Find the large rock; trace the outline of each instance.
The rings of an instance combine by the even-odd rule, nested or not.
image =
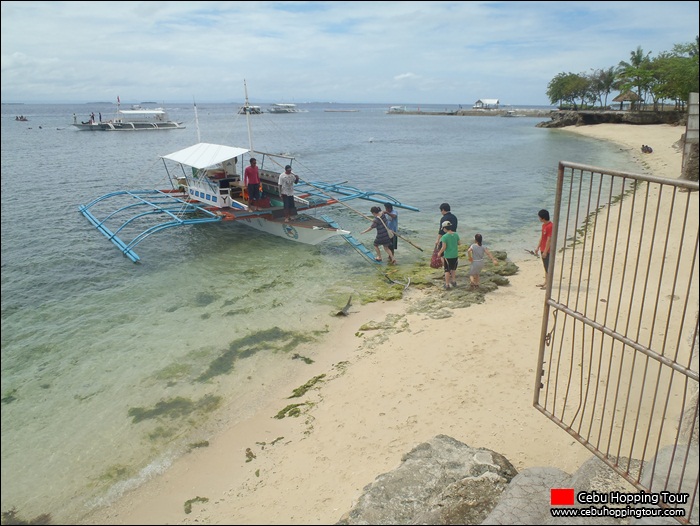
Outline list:
[[[430,441],[419,445],[403,457],[401,465],[391,472],[378,476],[374,482],[366,486],[356,505],[339,520],[338,525],[375,524],[487,525],[514,524],[533,525],[588,524],[626,525],[632,522],[630,518],[616,519],[608,517],[574,518],[552,518],[551,513],[551,488],[574,488],[577,493],[581,491],[604,493],[615,491],[634,494],[637,490],[611,468],[596,457],[592,457],[572,475],[557,468],[547,467],[528,468],[519,473],[505,457],[488,449],[471,447],[446,435],[438,435]],[[641,468],[639,461],[620,458],[618,462],[637,473]]]
[[[696,467],[700,462],[700,451],[696,443],[691,445],[668,446],[660,449],[655,457],[645,464],[640,483],[656,492],[663,490],[667,490],[674,493],[685,493],[689,495],[688,502],[672,506],[685,509],[685,518],[690,520],[690,524],[698,524],[700,516],[698,493],[698,480],[693,475],[698,473],[687,467]],[[679,524],[674,518],[658,518],[642,518],[636,523],[642,525]]]
[[[630,524],[630,518],[618,519],[607,517],[578,517],[556,518],[551,516],[550,492],[552,488],[574,488],[577,495],[580,491],[606,493],[613,491],[629,493],[637,492],[636,489],[606,464],[594,456],[579,467],[572,476],[556,468],[546,467],[529,468],[521,472],[513,479],[497,505],[481,524],[488,525],[514,524],[533,525],[586,524],[616,525]],[[639,461],[633,459],[630,463],[630,469],[636,472],[639,468]],[[629,459],[619,458],[618,463],[626,466]],[[589,505],[576,504],[576,507],[588,507]]]
[[[500,454],[485,448],[473,448],[446,435],[438,435],[430,441],[419,445],[402,457],[402,464],[393,471],[378,476],[375,481],[364,488],[364,492],[355,506],[337,524],[345,525],[366,524],[433,524],[437,525],[458,524],[479,524],[495,506],[504,490],[517,472],[510,462]]]

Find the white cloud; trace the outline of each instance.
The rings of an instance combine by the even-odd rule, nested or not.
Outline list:
[[[31,2],[2,1],[2,102],[77,102],[121,99],[134,100],[225,102],[243,99],[242,80],[247,79],[251,101],[309,101],[470,104],[478,98],[497,98],[515,104],[547,104],[546,86],[558,72],[583,72],[616,65],[639,46],[653,54],[671,50],[674,44],[692,42],[698,34],[698,2],[212,2]]]

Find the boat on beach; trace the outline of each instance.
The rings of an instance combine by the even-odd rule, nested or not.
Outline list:
[[[350,231],[342,229],[331,217],[318,214],[318,210],[344,206],[345,201],[360,199],[382,204],[389,202],[396,208],[418,211],[415,207],[402,203],[392,196],[377,191],[364,191],[341,182],[313,181],[294,172],[299,178],[295,187],[293,216],[287,221],[278,184],[280,174],[286,165],[294,166],[295,157],[253,149],[249,113],[245,110],[250,146],[232,146],[201,142],[180,150],[161,156],[170,186],[164,189],[124,190],[105,194],[84,205],[79,205],[79,211],[128,258],[135,262],[141,260],[134,250],[139,243],[155,233],[177,226],[222,222],[236,222],[286,240],[312,245],[316,245],[332,237],[341,236],[366,258],[374,261],[374,255],[351,235]],[[243,183],[244,168],[254,156],[257,160],[262,190],[260,200],[251,200]]]
[[[93,112],[87,121],[78,122],[77,118],[74,113],[74,119],[73,126],[82,131],[133,131],[183,129],[187,127],[181,122],[171,120],[166,110],[162,108],[146,109],[139,106],[135,106],[128,110],[123,110],[118,108],[114,117],[108,120],[96,119]]]

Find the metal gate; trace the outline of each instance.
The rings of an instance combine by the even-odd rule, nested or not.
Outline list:
[[[616,171],[561,161],[559,165],[551,249],[533,405],[639,490],[649,493],[669,492],[690,494],[685,504],[659,502],[665,508],[685,507],[687,514],[678,521],[698,523],[698,242],[698,183]]]

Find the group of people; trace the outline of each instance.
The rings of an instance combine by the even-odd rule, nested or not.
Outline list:
[[[641,148],[642,153],[652,153],[653,151],[653,150],[650,146],[646,145],[643,144]]]
[[[439,208],[441,215],[438,233],[435,245],[438,255],[443,260],[444,276],[444,289],[449,290],[457,286],[456,275],[459,258],[460,237],[457,233],[458,218],[451,212],[450,203],[442,203]],[[380,247],[383,247],[389,258],[389,264],[396,264],[395,252],[397,244],[398,213],[394,210],[391,203],[386,203],[384,212],[377,206],[373,206],[370,211],[374,217],[371,225],[361,233],[366,233],[376,228],[376,236],[374,242],[374,246],[377,253],[376,261],[382,261]],[[499,265],[499,261],[484,244],[482,234],[477,233],[467,250],[467,255],[470,265],[468,273],[472,290],[480,287],[480,276],[487,256],[495,265]],[[541,224],[541,233],[538,244],[533,253],[541,258],[545,272],[543,284],[536,285],[542,289],[546,288],[553,226],[549,213],[546,209],[542,209],[537,213]]]
[[[435,247],[443,263],[445,284],[444,289],[449,290],[457,286],[456,271],[458,266],[460,238],[457,232],[458,219],[451,211],[450,203],[442,203],[439,208],[441,215]],[[370,211],[373,217],[372,223],[361,234],[376,230],[376,235],[373,243],[376,253],[375,261],[382,262],[382,247],[388,258],[389,264],[393,265],[397,263],[395,252],[398,246],[398,211],[394,209],[392,203],[386,202],[383,210],[377,206],[371,207]],[[497,266],[499,262],[483,243],[483,236],[478,232],[467,250],[467,255],[470,265],[468,273],[472,290],[480,287],[480,275],[487,257]],[[283,203],[285,222],[290,222],[296,210],[294,202],[294,184],[299,183],[299,177],[293,173],[291,165],[287,165],[277,180]],[[553,225],[547,210],[543,209],[537,213],[542,225],[540,240],[537,247],[533,252],[541,257],[545,271],[545,281],[537,287],[546,288],[550,247]],[[261,209],[256,205],[261,198],[260,177],[256,158],[251,158],[244,172],[244,184],[247,189],[247,195],[250,209],[254,211]]]
[[[458,223],[456,216],[451,211],[449,203],[442,203],[439,208],[441,213],[440,224],[436,245],[438,255],[443,259],[444,275],[445,282],[444,289],[449,290],[457,286],[456,275],[459,257],[458,252],[461,241],[456,231]],[[477,289],[480,285],[480,273],[484,266],[486,255],[496,265],[500,264],[487,247],[483,245],[483,236],[477,232],[474,237],[474,242],[467,248],[467,254],[470,264],[470,268],[468,272],[471,289]]]
[[[278,182],[279,189],[283,202],[283,206],[285,218],[284,221],[288,223],[296,211],[294,196],[294,184],[299,183],[299,177],[293,173],[291,165],[286,165],[284,171],[279,175]],[[249,165],[244,171],[244,184],[246,188],[250,211],[256,211],[260,210],[259,203],[262,197],[261,190],[261,182],[256,158],[249,159]]]
[[[458,248],[460,244],[460,238],[456,231],[458,222],[448,203],[441,203],[440,210],[442,215],[436,243],[436,247],[439,256],[443,258],[445,282],[444,287],[446,291],[457,286],[456,277],[456,271],[458,264]],[[483,236],[477,232],[474,237],[474,241],[467,250],[467,255],[470,263],[469,276],[471,289],[478,289],[480,285],[480,275],[485,263],[485,257],[489,257],[494,265],[499,265],[498,261],[483,243]],[[536,286],[542,289],[546,288],[553,225],[549,213],[546,209],[542,209],[537,213],[541,224],[541,233],[538,245],[533,253],[541,258],[544,266],[544,282]]]

